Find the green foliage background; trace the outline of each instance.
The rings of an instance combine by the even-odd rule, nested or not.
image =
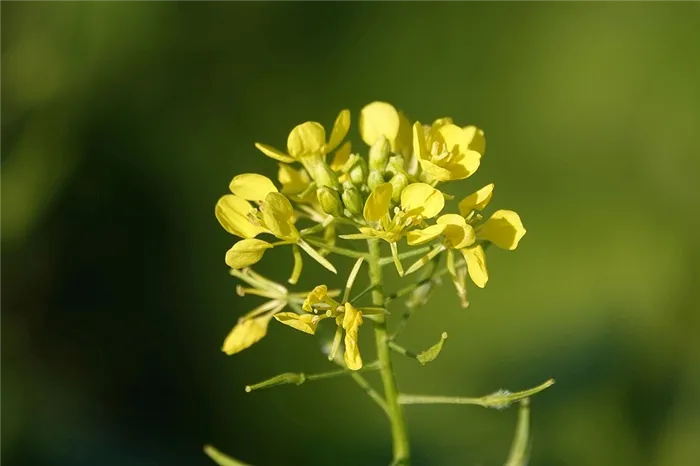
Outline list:
[[[341,107],[357,111],[371,100],[387,100],[422,122],[446,115],[485,128],[489,147],[478,175],[453,187],[464,195],[494,180],[496,207],[518,210],[529,232],[516,252],[488,251],[491,280],[485,290],[470,289],[471,308],[461,310],[448,283],[417,316],[405,335],[405,345],[419,350],[431,345],[445,329],[451,337],[439,359],[427,367],[397,359],[400,388],[411,393],[482,395],[500,388],[522,389],[555,376],[558,385],[533,399],[532,465],[692,465],[700,458],[700,363],[697,294],[700,258],[697,175],[700,171],[700,9],[696,3],[160,3],[2,3],[2,455],[7,464],[88,465],[210,464],[199,449],[206,442],[255,465],[387,464],[390,438],[382,413],[348,380],[331,380],[249,394],[242,387],[283,371],[318,371],[328,368],[313,338],[274,324],[266,340],[240,355],[227,358],[218,348],[238,316],[258,301],[237,296],[222,258],[232,239],[216,223],[212,208],[233,175],[254,170],[274,177],[277,166],[251,147],[255,140],[283,147],[288,130],[302,121],[317,120],[329,126]],[[465,406],[411,406],[407,410],[416,465],[503,464],[514,429],[516,410],[500,412]],[[286,254],[268,254],[260,270],[283,281],[292,261]],[[321,281],[342,282],[308,261],[300,290]]]

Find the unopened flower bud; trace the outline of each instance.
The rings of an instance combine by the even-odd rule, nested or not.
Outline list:
[[[342,200],[345,207],[352,213],[358,215],[362,213],[363,209],[363,205],[362,198],[358,190],[353,186],[351,187],[346,187],[342,194]]]
[[[340,199],[338,192],[328,187],[324,186],[317,190],[317,197],[323,211],[326,213],[335,217],[340,217],[343,213],[343,205]]]
[[[360,186],[366,183],[368,174],[368,169],[367,164],[364,158],[358,157],[355,165],[349,172],[349,177],[352,182],[355,186]]]
[[[380,171],[376,170],[371,170],[368,176],[367,180],[367,184],[371,192],[379,185],[385,182],[383,175]]]
[[[320,163],[316,163],[313,167],[314,179],[317,185],[321,187],[329,187],[336,188],[340,186],[337,176],[325,162],[321,161]]]
[[[392,199],[396,201],[400,200],[401,193],[403,190],[409,183],[408,179],[405,175],[401,173],[397,173],[391,178],[390,182],[392,185]]]
[[[386,165],[391,151],[391,146],[386,137],[382,135],[376,141],[369,150],[369,166],[370,170],[378,170],[382,172],[386,169]]]
[[[387,166],[386,171],[392,173],[405,173],[405,161],[403,156],[399,154],[390,156]]]

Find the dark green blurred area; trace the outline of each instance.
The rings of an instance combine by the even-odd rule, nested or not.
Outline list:
[[[239,298],[222,258],[233,240],[216,222],[212,208],[234,174],[257,171],[274,178],[277,166],[251,146],[255,140],[282,147],[291,127],[315,119],[328,127],[341,107],[357,111],[372,100],[388,100],[417,121],[446,116],[485,128],[489,146],[477,175],[450,188],[460,196],[495,181],[494,206],[519,211],[528,232],[517,251],[488,251],[491,280],[485,290],[470,289],[471,308],[462,311],[449,284],[444,284],[429,306],[417,313],[402,342],[413,349],[427,348],[445,330],[451,335],[439,360],[423,368],[409,360],[397,360],[400,388],[406,392],[474,396],[504,388],[520,390],[555,376],[557,385],[532,399],[532,465],[695,465],[700,461],[700,365],[697,287],[700,274],[700,191],[696,186],[700,165],[700,9],[696,3],[347,3],[2,3],[2,457],[6,465],[211,465],[200,451],[205,442],[255,465],[388,464],[390,451],[389,428],[382,414],[350,380],[337,379],[246,394],[242,386],[285,371],[321,371],[329,368],[314,338],[273,324],[266,339],[238,356],[226,357],[218,348],[239,315],[258,304],[255,298]],[[415,465],[496,465],[506,460],[517,411],[497,412],[469,406],[409,406],[407,410]],[[273,250],[258,270],[282,281],[288,277],[292,258]],[[329,279],[322,269],[308,261],[299,290]]]

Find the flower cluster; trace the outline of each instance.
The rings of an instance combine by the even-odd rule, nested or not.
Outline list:
[[[277,183],[260,174],[244,174],[234,177],[229,186],[231,193],[223,196],[216,205],[215,215],[226,231],[240,238],[226,253],[225,262],[239,277],[246,277],[259,294],[273,299],[256,317],[241,320],[228,337],[223,349],[230,354],[240,351],[261,339],[271,318],[312,335],[322,319],[335,319],[337,330],[332,353],[338,349],[344,331],[345,363],[349,369],[360,369],[362,362],[357,345],[357,335],[364,316],[385,310],[374,308],[357,308],[345,298],[342,302],[335,301],[325,286],[318,286],[302,300],[279,285],[273,286],[258,278],[251,279],[250,267],[260,260],[268,249],[290,246],[295,264],[288,281],[295,285],[303,268],[302,251],[334,274],[337,270],[326,257],[333,252],[363,258],[364,253],[351,254],[352,250],[338,246],[338,240],[382,240],[390,245],[393,262],[400,276],[409,275],[444,255],[448,270],[462,303],[466,307],[466,276],[482,289],[488,281],[485,250],[490,243],[507,250],[515,249],[526,231],[518,215],[510,210],[497,210],[486,220],[482,213],[492,198],[495,185],[489,184],[461,200],[455,213],[445,213],[446,202],[454,197],[443,191],[445,183],[469,178],[479,167],[486,148],[484,132],[474,126],[459,127],[449,118],[441,118],[428,125],[411,121],[386,102],[372,102],[361,110],[358,122],[361,139],[368,147],[366,157],[354,151],[349,141],[344,142],[351,124],[350,110],[342,110],[337,117],[327,139],[323,125],[312,121],[299,124],[288,134],[286,152],[265,144],[255,143],[258,150],[279,163]],[[404,271],[399,246],[420,249],[415,256],[420,258]],[[281,312],[289,304],[296,312]]]

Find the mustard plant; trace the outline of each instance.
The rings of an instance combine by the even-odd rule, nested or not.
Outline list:
[[[475,126],[458,126],[449,118],[441,118],[428,125],[411,121],[387,102],[372,102],[361,109],[358,122],[360,136],[366,146],[365,155],[352,150],[350,142],[344,142],[351,125],[350,110],[341,110],[328,136],[322,124],[310,120],[297,126],[288,134],[286,152],[257,142],[255,148],[278,163],[277,184],[262,174],[248,173],[235,176],[229,185],[230,193],[220,198],[215,207],[215,216],[226,231],[239,238],[224,255],[231,274],[243,283],[238,285],[238,294],[263,297],[268,300],[240,318],[224,341],[222,351],[231,356],[263,340],[272,321],[314,336],[319,325],[335,326],[334,339],[325,346],[328,360],[338,368],[321,373],[288,372],[245,387],[247,392],[285,384],[296,384],[345,375],[358,384],[386,414],[391,429],[393,465],[410,465],[409,437],[404,414],[404,405],[445,403],[470,404],[500,409],[520,401],[520,416],[507,465],[524,465],[527,459],[529,414],[527,398],[552,385],[553,379],[531,389],[513,393],[501,389],[484,397],[457,397],[413,395],[400,392],[392,363],[392,352],[427,364],[438,357],[449,335],[442,333],[438,342],[425,351],[415,353],[397,343],[415,308],[426,304],[442,276],[449,275],[462,307],[469,307],[467,276],[477,288],[484,288],[489,280],[485,251],[492,245],[504,250],[515,250],[526,232],[519,215],[511,210],[497,210],[487,217],[483,213],[492,199],[495,184],[490,183],[458,202],[455,211],[446,211],[446,203],[455,198],[445,190],[449,185],[467,179],[478,170],[487,147],[484,132]],[[286,282],[295,286],[303,269],[305,255],[335,275],[334,255],[356,259],[342,290],[331,290],[324,283],[304,292],[289,291],[287,287],[254,271],[253,266],[272,248],[289,248],[294,265]],[[392,265],[400,277],[410,279],[410,284],[392,293],[384,288],[383,269]],[[360,330],[374,332],[376,358],[367,363],[367,348],[359,349],[358,338]],[[403,298],[405,308],[392,331],[388,328],[389,305]],[[217,463],[230,466],[243,464],[208,446],[204,450]],[[369,277],[369,287],[353,295],[353,285],[364,268]],[[379,371],[383,390],[374,389],[361,373]],[[387,243],[388,255],[382,254],[382,243]],[[366,243],[366,248],[357,249],[358,242]],[[406,269],[403,261],[414,261]]]

